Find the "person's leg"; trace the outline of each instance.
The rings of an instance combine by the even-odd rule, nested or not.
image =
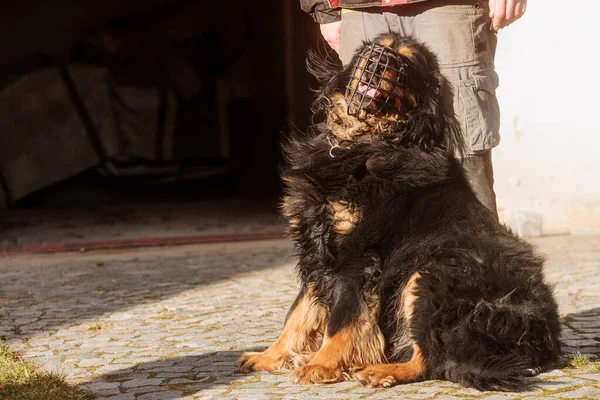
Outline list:
[[[495,191],[493,189],[494,180],[493,175],[493,167],[492,163],[491,150],[488,150],[463,158],[462,163],[466,177],[474,193],[481,203],[494,213],[498,220]]]
[[[494,58],[496,46],[496,34],[492,31],[487,3],[473,0],[434,0],[421,4],[423,11],[418,10],[409,15],[399,14],[399,19],[410,19],[413,23],[411,35],[425,43],[437,54],[442,74],[448,79],[453,90],[452,102],[448,102],[449,109],[455,113],[461,125],[467,144],[467,153],[463,160],[463,166],[467,178],[477,198],[497,217],[496,198],[493,187],[494,182],[491,149],[498,144],[500,114],[495,92],[498,85],[498,78],[494,68]],[[409,14],[411,10],[408,8],[403,11]]]

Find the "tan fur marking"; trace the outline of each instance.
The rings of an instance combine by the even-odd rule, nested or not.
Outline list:
[[[300,226],[301,221],[299,217],[299,213],[303,206],[303,202],[299,198],[292,196],[284,196],[281,203],[279,207],[281,214],[287,219],[288,223],[288,232],[292,231]],[[299,179],[295,177],[282,176],[282,180],[287,183],[293,183]]]
[[[407,283],[403,292],[401,296],[401,306],[399,310],[403,317],[406,322],[408,329],[410,330],[413,313],[414,303],[417,298],[415,291],[417,289],[417,285],[416,281],[422,276],[418,272],[413,274]]]
[[[389,92],[390,91],[394,90],[395,83],[394,83],[397,79],[398,77],[396,72],[392,70],[387,70],[383,75],[385,79],[381,79],[381,81],[379,84],[382,89]]]
[[[259,370],[268,371],[280,369],[287,369],[307,364],[313,353],[319,349],[319,335],[322,334],[328,318],[327,311],[324,307],[316,303],[313,290],[311,287],[298,303],[290,315],[280,336],[268,349],[262,352],[244,352],[236,364],[241,372],[257,371]]]
[[[294,217],[290,218],[289,217],[288,224],[289,222],[289,227],[293,229],[296,229],[300,227],[300,222],[302,221],[298,218]]]
[[[347,235],[352,232],[355,226],[359,221],[360,217],[360,211],[349,203],[336,201],[338,202],[329,202],[332,212],[332,222],[335,232],[342,235]]]
[[[383,363],[386,359],[384,354],[385,340],[377,324],[377,317],[379,309],[379,301],[377,296],[372,295],[366,300],[369,305],[368,311],[363,313],[353,322],[330,337],[326,335],[320,350],[315,355],[308,365],[299,368],[294,371],[294,383],[330,383],[345,380],[344,372],[356,365],[375,364]]]
[[[289,176],[283,176],[281,177],[282,181],[283,181],[287,183],[293,183],[298,182],[298,178],[297,177]]]
[[[412,57],[414,54],[412,49],[406,46],[403,46],[397,49],[397,53],[406,57]]]
[[[391,46],[393,42],[392,39],[388,38],[384,38],[378,43],[383,46],[389,47]]]
[[[280,209],[283,216],[289,219],[297,217],[298,210],[302,208],[302,200],[292,196],[284,196],[283,200],[280,206]]]

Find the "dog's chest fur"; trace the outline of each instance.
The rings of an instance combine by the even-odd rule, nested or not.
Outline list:
[[[346,147],[333,149],[323,140],[312,140],[305,144],[293,143],[298,146],[294,151],[287,151],[291,163],[282,175],[286,186],[286,194],[282,206],[282,212],[289,222],[289,234],[296,242],[300,250],[310,251],[314,247],[322,250],[315,254],[321,254],[324,261],[335,252],[343,242],[369,214],[374,200],[368,186],[374,183],[368,176],[366,165],[368,154],[364,145],[361,150]]]
[[[282,177],[287,189],[281,208],[289,223],[288,233],[295,243],[299,253],[301,268],[309,270],[306,274],[301,270],[301,277],[311,280],[312,270],[332,269],[341,252],[355,254],[378,251],[394,228],[391,222],[398,207],[417,191],[429,186],[438,184],[450,179],[450,163],[447,156],[441,152],[426,153],[414,147],[407,148],[382,140],[371,140],[367,142],[345,143],[332,150],[325,133],[315,137],[289,141],[284,147],[289,166],[283,172]]]

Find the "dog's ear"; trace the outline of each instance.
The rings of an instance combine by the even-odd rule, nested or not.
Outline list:
[[[313,123],[316,123],[320,118],[324,117],[332,106],[331,100],[335,93],[340,91],[340,86],[342,78],[343,66],[339,60],[337,62],[328,56],[323,56],[312,49],[308,51],[306,61],[307,70],[315,77],[319,84],[319,88],[312,91],[317,95],[311,105],[311,109],[313,113]]]
[[[338,62],[327,55],[323,56],[313,49],[309,49],[307,53],[306,62],[306,67],[309,73],[311,73],[321,85],[325,85],[335,77],[343,68],[341,62]]]

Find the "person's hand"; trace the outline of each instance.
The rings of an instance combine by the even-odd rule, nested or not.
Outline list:
[[[490,18],[492,18],[493,26],[494,30],[499,30],[509,25],[519,19],[524,13],[526,9],[527,0],[489,0],[490,14]]]
[[[331,47],[334,50],[339,53],[340,44],[341,28],[341,21],[330,23],[320,25],[320,30],[323,37]]]

